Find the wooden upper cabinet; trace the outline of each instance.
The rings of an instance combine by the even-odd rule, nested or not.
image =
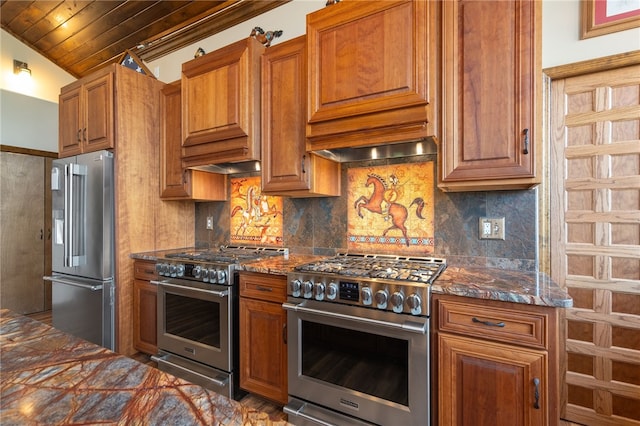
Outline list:
[[[183,165],[185,167],[260,159],[260,114],[255,112],[260,111],[260,56],[264,51],[264,46],[253,38],[247,38],[182,64],[182,144],[184,148]]]
[[[59,156],[64,157],[111,148],[115,147],[114,128],[114,74],[111,67],[62,88],[59,98]]]
[[[307,76],[306,37],[302,36],[268,48],[262,58],[262,192],[266,194],[303,197],[314,196],[340,196],[340,164],[335,162],[306,152],[306,139],[305,135],[306,115],[305,110],[307,95]]]
[[[439,2],[413,1],[342,1],[307,15],[308,75],[308,123],[306,131],[310,151],[348,146],[360,146],[378,143],[402,141],[436,134],[435,115],[436,73],[440,58],[436,44],[439,27]]]
[[[540,137],[539,118],[541,114],[540,90],[541,2],[532,0],[487,1],[459,0],[443,2],[443,66],[442,77],[443,81],[441,159],[440,189],[453,191],[476,190],[525,189],[536,185],[541,180],[536,158],[537,141]]]
[[[183,169],[181,159],[182,155],[181,132],[182,127],[181,110],[181,85],[179,81],[167,85],[161,90],[160,101],[161,132],[160,145],[160,197],[165,200],[181,200],[218,201],[227,199],[227,179],[225,175],[198,170]]]

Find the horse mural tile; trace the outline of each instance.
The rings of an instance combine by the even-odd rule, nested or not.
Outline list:
[[[230,208],[230,243],[235,244],[267,245],[278,246],[283,246],[283,202],[281,197],[265,195],[261,193],[261,177],[252,177],[234,178],[230,180],[231,187]]]
[[[348,212],[348,229],[347,242],[349,250],[363,252],[388,252],[418,255],[434,253],[434,162],[425,162],[354,168],[349,169],[347,178]]]

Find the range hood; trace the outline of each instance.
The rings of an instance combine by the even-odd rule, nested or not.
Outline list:
[[[208,165],[196,166],[188,167],[191,169],[204,171],[217,173],[222,174],[233,174],[254,172],[258,172],[261,170],[260,165],[260,161],[243,161],[245,162],[212,164]]]
[[[392,143],[368,146],[328,149],[311,151],[315,154],[334,161],[341,162],[349,162],[379,159],[389,159],[431,154],[437,154],[437,148],[434,137],[428,137],[397,143]]]

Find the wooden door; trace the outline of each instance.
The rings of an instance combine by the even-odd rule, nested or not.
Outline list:
[[[164,87],[161,92],[160,101],[161,132],[160,145],[160,184],[161,198],[165,199],[178,198],[189,198],[190,196],[186,172],[182,167],[181,161],[182,153],[181,134],[182,130],[181,113],[181,86],[179,81]]]
[[[16,313],[25,314],[43,311],[45,306],[45,285],[43,278],[45,271],[45,244],[51,244],[45,226],[45,162],[42,157],[6,152],[0,152],[0,171],[2,175],[0,183],[2,198],[0,205],[0,230],[2,251],[0,255],[0,307],[10,309]]]
[[[134,347],[140,351],[149,354],[157,354],[157,285],[152,284],[148,281],[136,279],[133,286],[134,290],[133,298],[134,316]]]
[[[558,79],[551,83],[551,181],[554,186],[551,192],[551,266],[553,279],[567,288],[574,301],[574,307],[566,311],[566,350],[567,368],[566,381],[563,391],[566,408],[562,418],[586,425],[640,425],[640,64],[611,70]]]
[[[547,401],[542,400],[548,396],[547,384],[545,378],[547,374],[547,357],[545,352],[463,337],[439,333],[438,341],[440,369],[438,373],[439,393],[441,397],[438,409],[440,416],[441,424],[463,426],[536,426],[547,425]]]

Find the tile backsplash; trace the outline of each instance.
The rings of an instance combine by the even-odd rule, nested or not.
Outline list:
[[[537,265],[537,190],[512,191],[445,193],[436,188],[436,167],[432,167],[433,202],[433,253],[428,255],[446,258],[450,265],[470,266],[474,265],[533,271]],[[353,168],[371,168],[415,163],[436,162],[436,155],[427,155],[399,159],[375,160],[342,164],[342,197],[304,198],[283,198],[283,243],[292,253],[326,255],[349,251],[348,228],[349,209],[355,209],[349,199],[349,170]],[[213,247],[230,242],[230,201],[196,203],[195,231],[197,247]],[[479,240],[478,217],[505,217],[505,240]],[[206,216],[214,216],[214,230],[206,230]],[[401,244],[391,249],[395,254],[416,254],[404,252]],[[398,232],[390,231],[388,235],[399,236]]]

